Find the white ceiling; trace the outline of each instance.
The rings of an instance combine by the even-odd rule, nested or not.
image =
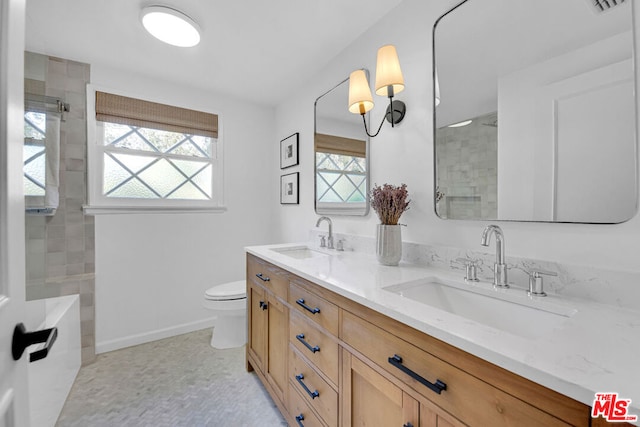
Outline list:
[[[300,86],[368,28],[403,0],[170,0],[161,3],[183,11],[199,24],[203,32],[201,44],[192,48],[176,48],[156,40],[143,29],[139,17],[141,7],[156,3],[143,0],[27,0],[26,45],[27,50],[87,63],[105,65],[207,90],[225,93],[268,105],[275,105]]]

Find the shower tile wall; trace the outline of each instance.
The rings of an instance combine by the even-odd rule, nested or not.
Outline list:
[[[437,184],[444,197],[437,203],[437,209],[440,217],[462,219],[497,218],[497,112],[486,115],[474,118],[472,123],[466,126],[454,128],[444,127],[436,130]]]
[[[84,215],[82,207],[85,203],[87,179],[86,134],[86,85],[89,81],[90,68],[87,64],[29,53],[25,53],[25,76],[29,76],[29,63],[45,63],[44,83],[29,79],[25,79],[25,91],[59,98],[70,105],[70,111],[64,114],[64,120],[61,124],[60,147],[60,198],[59,207],[54,216],[44,216],[26,215],[27,272],[27,299],[32,300],[72,294],[80,294],[80,307],[82,346],[82,363],[86,364],[95,360],[95,286],[94,217]]]

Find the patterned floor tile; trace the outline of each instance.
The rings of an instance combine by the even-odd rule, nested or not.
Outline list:
[[[245,348],[217,350],[210,347],[211,329],[208,329],[98,355],[96,362],[81,369],[56,425],[60,427],[112,427],[116,426],[193,427],[241,426],[252,427],[288,426],[255,374],[245,372]]]

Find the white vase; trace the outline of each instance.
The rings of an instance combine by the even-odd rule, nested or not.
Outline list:
[[[401,258],[402,254],[401,225],[391,225],[379,224],[377,229],[376,242],[376,253],[378,262],[383,265],[393,266],[397,266]]]

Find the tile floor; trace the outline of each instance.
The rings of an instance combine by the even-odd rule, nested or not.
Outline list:
[[[210,347],[211,329],[208,329],[98,355],[96,362],[81,369],[63,409],[56,426],[100,427],[125,426],[195,426],[242,426],[253,427],[288,426],[254,373],[247,373],[245,367],[245,348],[217,350]]]

